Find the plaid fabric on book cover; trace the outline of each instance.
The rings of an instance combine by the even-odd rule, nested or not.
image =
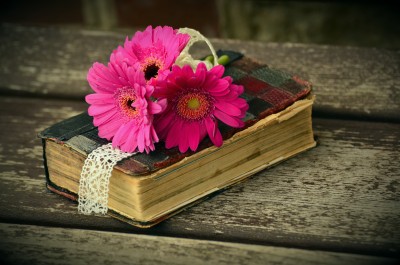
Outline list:
[[[279,112],[296,101],[308,95],[312,89],[310,83],[288,73],[270,68],[267,65],[259,63],[252,59],[242,56],[236,52],[226,51],[219,51],[218,56],[225,54],[234,60],[226,67],[225,76],[231,76],[236,84],[244,85],[245,91],[242,97],[246,99],[249,105],[248,115],[254,117],[256,121],[273,113]]]

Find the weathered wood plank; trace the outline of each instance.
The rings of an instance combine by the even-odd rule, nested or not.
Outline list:
[[[212,41],[217,48],[237,50],[268,64],[272,67],[282,69],[291,72],[311,81],[315,86],[315,92],[318,96],[314,112],[319,115],[337,115],[346,117],[367,118],[382,120],[400,121],[400,51],[383,50],[362,48],[313,45],[266,43],[216,39]],[[94,61],[106,62],[110,53],[117,45],[122,44],[125,37],[121,34],[68,29],[42,28],[36,28],[8,25],[2,25],[0,31],[0,83],[3,93],[28,93],[68,97],[77,97],[81,98],[90,91],[85,79],[87,71]],[[196,51],[200,55],[204,55],[206,51],[200,48]]]
[[[152,229],[141,230],[107,217],[86,216],[78,214],[74,203],[46,191],[42,163],[41,142],[35,138],[36,133],[53,123],[86,109],[84,102],[6,97],[0,97],[0,127],[6,129],[0,130],[0,181],[1,185],[0,202],[0,221],[73,227],[164,235],[294,247],[385,255],[400,255],[400,164],[400,124],[347,121],[343,120],[315,119],[314,126],[321,143],[318,147],[261,173],[225,192],[166,221]]]
[[[133,264],[230,264],[310,264],[352,264],[350,265],[396,264],[396,260],[388,258],[319,251],[314,251],[276,247],[243,244],[176,238],[106,232],[75,229],[54,228],[26,225],[0,224],[0,250],[1,260],[7,264]]]

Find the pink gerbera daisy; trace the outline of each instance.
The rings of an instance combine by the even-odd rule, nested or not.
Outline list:
[[[155,88],[147,83],[142,71],[138,71],[124,63],[117,64],[113,55],[111,55],[113,63],[109,63],[108,67],[99,63],[95,63],[90,69],[87,76],[89,84],[96,93],[87,95],[85,100],[91,105],[88,110],[89,115],[93,117],[93,124],[98,127],[100,137],[112,140],[112,145],[119,148],[125,152],[132,152],[136,150],[149,152],[154,149],[154,142],[158,142],[159,139],[153,126],[153,114],[160,113],[166,106],[166,101],[162,100],[155,102],[149,100]]]
[[[190,66],[186,65],[181,68],[178,66],[173,66],[172,70],[168,76],[160,83],[160,88],[156,93],[158,98],[164,98],[168,100],[168,107],[157,119],[156,128],[161,138],[165,140],[167,149],[178,146],[181,153],[186,152],[189,148],[195,152],[200,142],[207,134],[215,146],[221,146],[223,141],[221,134],[218,128],[218,119],[230,126],[238,128],[244,126],[244,122],[242,121],[248,108],[247,102],[238,96],[244,91],[243,86],[233,85],[231,77],[222,77],[224,72],[224,67],[220,65],[216,66],[208,71],[204,63],[200,63],[194,73]]]
[[[171,27],[167,26],[163,27],[159,26],[153,29],[150,25],[143,32],[137,31],[131,41],[127,38],[124,44],[124,47],[119,47],[114,53],[121,53],[121,55],[127,63],[142,71],[147,82],[153,82],[156,78],[161,79],[166,75],[180,53],[186,45],[190,38],[189,34],[183,34],[179,33]]]

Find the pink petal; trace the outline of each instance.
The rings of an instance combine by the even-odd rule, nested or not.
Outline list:
[[[154,39],[157,43],[158,42],[164,43],[163,44],[167,50],[177,50],[177,44],[178,38],[175,37],[173,28],[168,26],[164,26],[166,27],[158,27],[154,29]]]
[[[214,115],[220,120],[226,124],[232,127],[237,128],[243,127],[244,125],[243,121],[237,118],[229,116],[229,115],[217,109],[214,110]]]
[[[175,80],[171,80],[167,79],[169,80],[158,81],[156,82],[155,89],[153,95],[154,97],[159,98],[168,98],[173,96],[175,92],[176,88],[177,90],[179,85],[175,84]]]
[[[110,111],[116,111],[116,107],[115,104],[105,104],[101,105],[91,105],[88,109],[88,113],[90,116],[94,116]]]
[[[131,130],[130,131],[126,140],[125,143],[122,144],[120,148],[121,148],[122,151],[126,152],[130,152],[130,153],[135,151],[137,147],[137,143],[136,139],[137,139],[138,128],[134,128]]]
[[[159,138],[156,132],[156,131],[152,125],[150,129],[151,138],[152,138],[154,143],[155,143],[159,142]]]
[[[117,127],[115,131],[105,130],[107,129],[103,129],[101,128],[105,126],[99,126],[98,129],[99,129],[98,136],[101,138],[108,139],[106,140],[111,140],[115,134],[116,130],[117,131],[119,127]]]
[[[126,63],[122,62],[109,63],[109,68],[114,72],[117,77],[119,77],[119,80],[121,80],[121,76],[123,79],[125,83],[127,79],[127,73],[126,69],[127,67]]]
[[[118,82],[118,77],[114,72],[110,70],[110,67],[108,67],[99,63],[95,63],[95,64],[93,67],[94,72],[96,73],[98,78],[104,80],[104,81],[108,81],[112,83]]]
[[[96,116],[94,117],[93,122],[95,126],[98,126],[99,134],[100,138],[105,138],[109,140],[112,139],[120,127],[124,124],[122,119],[118,113],[109,112],[116,115],[108,117],[105,114],[104,120],[99,121],[99,116],[102,120],[103,119],[103,115]]]
[[[170,111],[166,111],[164,115],[160,116],[161,117],[157,119],[155,123],[157,131],[157,132],[163,140],[164,139],[165,139],[169,130],[170,126],[174,123],[173,120],[175,117],[175,116],[174,112]]]
[[[195,75],[198,81],[198,82],[197,86],[199,87],[203,86],[205,79],[206,79],[207,69],[204,63],[200,63],[197,67],[196,70]]]
[[[175,91],[177,91],[179,89],[183,89],[188,88],[187,80],[188,79],[180,75],[178,75],[177,77],[176,75],[175,82],[176,86],[175,87]]]
[[[85,101],[89,104],[109,104],[114,103],[115,100],[112,94],[104,93],[97,93],[93,94],[89,94],[85,97]]]
[[[194,76],[192,77],[191,77],[187,80],[187,84],[189,88],[195,88],[199,87],[202,82],[203,81],[199,79]]]
[[[233,80],[234,79],[230,76],[225,76],[220,79],[227,81],[229,84],[232,84]]]
[[[146,83],[146,82],[142,80],[141,75],[143,75],[143,72],[133,67],[129,67],[126,71],[127,71],[127,75],[129,84],[130,87],[134,87],[136,85],[145,85]],[[143,78],[144,80],[144,77]]]
[[[167,99],[161,99],[157,101],[157,105],[158,104],[162,107],[162,111],[163,111],[167,108],[168,104],[168,103]]]
[[[143,129],[144,133],[144,138],[145,138],[144,140],[145,146],[150,146],[152,143],[150,132],[150,125],[145,125]]]
[[[134,78],[135,82],[140,84],[145,86],[146,82],[145,76],[143,71],[139,70],[136,67],[136,72],[134,76]]]
[[[206,77],[206,79],[203,84],[203,86],[206,90],[210,92],[211,95],[215,97],[218,96],[222,96],[227,95],[230,91],[228,88],[229,84],[224,80],[218,79],[213,75],[208,74]]]
[[[128,136],[130,131],[130,123],[126,123],[128,124],[123,124],[117,131],[114,137],[113,138],[112,143],[113,147],[119,147],[126,142]]]
[[[224,112],[229,115],[233,116],[237,116],[241,115],[241,110],[237,107],[234,105],[224,101],[216,101],[214,104],[218,109]]]
[[[179,150],[181,153],[185,153],[188,150],[189,146],[189,134],[191,133],[190,131],[190,127],[187,123],[183,122],[182,128],[182,132],[180,136],[179,143]]]
[[[205,77],[205,81],[204,79],[203,86],[205,90],[207,90],[211,88],[216,85],[216,84],[219,79],[217,78],[213,75],[208,72],[207,73]]]
[[[205,120],[206,127],[209,137],[215,146],[220,147],[222,144],[223,143],[222,136],[217,126],[217,122],[212,120],[209,116]]]
[[[230,86],[228,85],[230,85],[228,81],[221,79],[216,82],[216,83],[211,86],[208,87],[207,90],[212,93],[216,93],[225,91],[226,89],[228,93],[229,91],[227,88]],[[228,94],[227,93],[223,93],[226,94]]]
[[[179,51],[182,51],[187,44],[190,39],[190,35],[186,34],[178,34],[179,40]]]
[[[186,132],[184,131],[188,138],[188,142],[189,146],[192,151],[196,151],[197,148],[200,141],[200,127],[198,123],[199,122],[193,122],[189,125],[187,125]]]
[[[219,99],[221,100],[228,101],[232,101],[237,99],[239,95],[239,94],[234,91],[227,89],[230,92],[224,95],[215,95],[215,94],[213,95],[214,97]]]
[[[165,99],[163,99],[157,102],[155,102],[149,101],[148,103],[149,113],[152,114],[156,114],[160,113],[165,109],[167,100]]]
[[[137,31],[139,32],[136,32],[132,39],[132,41],[137,42],[144,46],[148,46],[152,45],[153,39],[153,30],[151,26],[149,25],[143,32]]]
[[[203,78],[204,78],[207,71],[207,69],[205,63],[202,62],[198,64],[196,70],[195,74],[200,77],[203,76]]]
[[[119,120],[120,118],[120,116],[118,112],[116,111],[110,111],[103,113],[99,115],[94,116],[93,119],[93,123],[95,126],[99,126],[103,124],[108,123],[112,120]]]
[[[147,84],[146,85],[146,91],[145,96],[146,98],[150,98],[151,97],[153,93],[155,88],[154,87],[154,86]]]
[[[160,69],[158,72],[157,78],[156,79],[152,79],[152,80],[161,81],[167,78],[168,74],[170,73],[170,69],[169,68],[167,69]],[[157,81],[154,85],[156,86],[157,85]]]
[[[173,124],[172,122],[170,129],[166,138],[166,148],[171,148],[177,146],[180,142],[182,135],[181,136],[182,126],[182,121],[179,119],[177,119]]]
[[[239,107],[242,113],[241,115],[245,114],[248,109],[249,109],[249,105],[248,105],[247,101],[241,98],[239,98],[233,103],[238,107]]]
[[[200,129],[200,134],[199,138],[201,142],[204,138],[205,138],[208,133],[207,132],[206,125],[205,127],[205,122],[203,122],[204,124],[199,124],[200,126],[199,125]]]
[[[193,68],[192,70],[191,66],[188,65],[184,65],[182,68],[182,72],[183,76],[181,77],[184,77],[185,79],[189,79],[194,75]]]
[[[210,74],[211,73],[215,75],[219,78],[221,78],[223,75],[225,70],[224,66],[220,65],[218,65],[214,67],[210,70]]]
[[[145,137],[144,132],[145,134],[144,130],[139,130],[138,135],[137,141],[138,145],[138,150],[141,152],[143,152],[145,147]]]

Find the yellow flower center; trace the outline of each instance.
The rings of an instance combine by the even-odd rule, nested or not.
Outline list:
[[[198,98],[192,98],[188,100],[187,104],[188,108],[192,109],[193,110],[198,109],[200,105],[200,102]]]
[[[196,93],[191,93],[181,96],[178,100],[176,107],[177,114],[183,118],[189,120],[198,120],[203,118],[208,115],[211,109],[211,104],[210,100],[206,95],[194,92]]]

